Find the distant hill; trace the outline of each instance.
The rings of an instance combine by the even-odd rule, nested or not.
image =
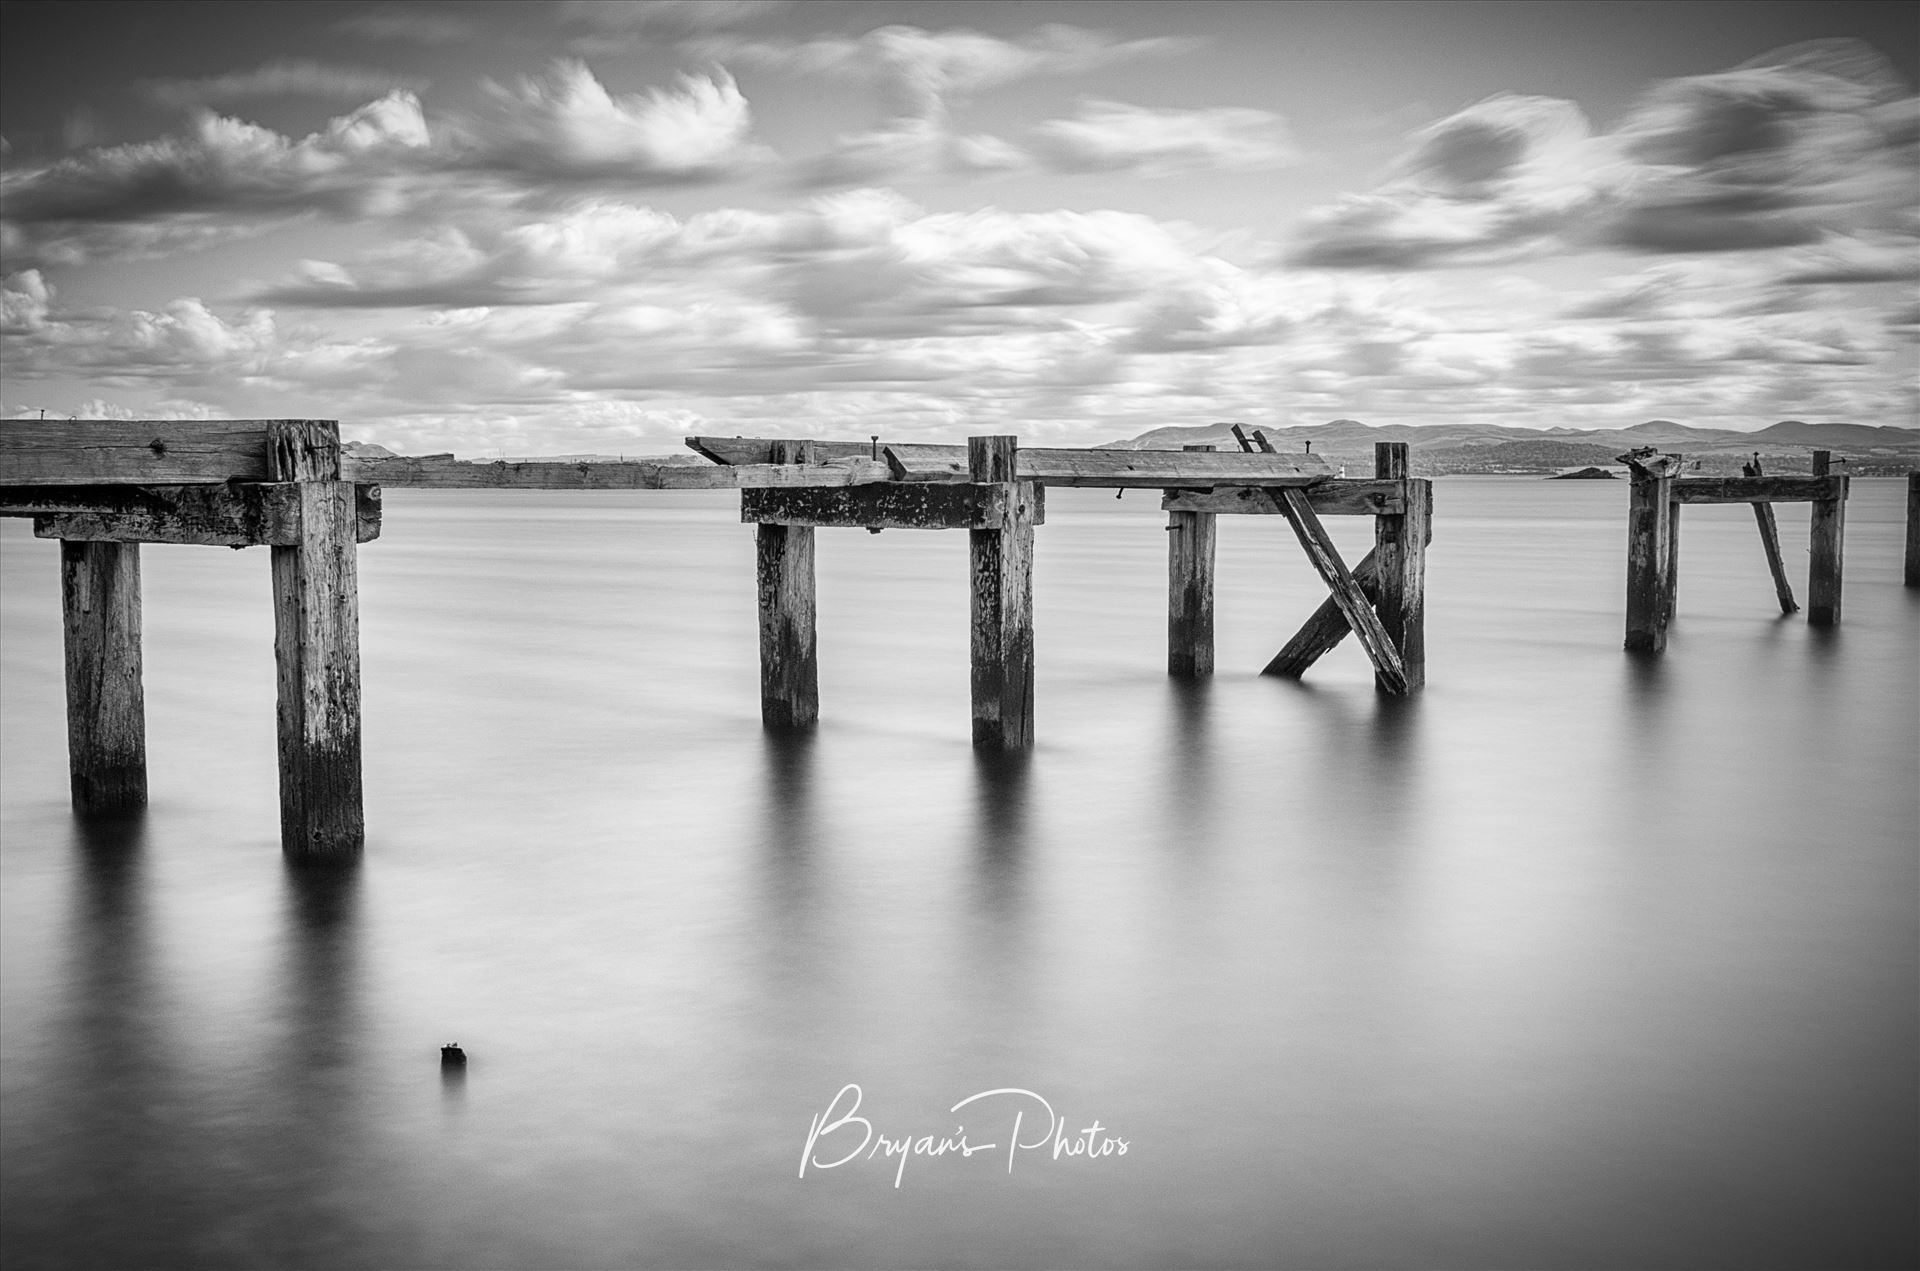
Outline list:
[[[1920,468],[1920,429],[1787,420],[1753,433],[1693,427],[1657,419],[1623,429],[1595,430],[1560,428],[1537,430],[1476,423],[1370,426],[1352,419],[1337,419],[1322,425],[1261,429],[1283,451],[1308,448],[1354,475],[1372,470],[1374,442],[1393,441],[1409,443],[1415,472],[1422,475],[1482,473],[1553,473],[1576,467],[1610,465],[1625,450],[1651,445],[1689,458],[1689,470],[1707,474],[1736,474],[1742,462],[1758,451],[1767,470],[1783,474],[1810,471],[1812,449],[1830,449],[1855,475],[1897,475]],[[1190,444],[1211,444],[1226,450],[1238,449],[1228,421],[1208,424],[1163,427],[1102,447],[1113,449],[1177,449]]]

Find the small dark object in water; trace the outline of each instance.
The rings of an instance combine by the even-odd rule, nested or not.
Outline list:
[[[1602,468],[1590,466],[1578,470],[1556,474],[1546,479],[1570,479],[1574,480],[1591,479],[1618,479],[1615,474]]]
[[[467,1061],[467,1056],[461,1046],[456,1043],[444,1045],[441,1049],[442,1067],[457,1066],[464,1066]]]

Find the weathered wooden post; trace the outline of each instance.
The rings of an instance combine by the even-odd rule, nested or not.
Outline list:
[[[1650,448],[1618,457],[1630,470],[1630,489],[1625,648],[1634,651],[1664,651],[1668,614],[1667,584],[1671,547],[1672,476],[1680,469],[1680,457],[1661,454]]]
[[[1680,502],[1674,497],[1668,503],[1668,525],[1667,548],[1664,573],[1663,625],[1669,624],[1677,612],[1677,594],[1680,552]]]
[[[969,478],[973,483],[1006,485],[1005,518],[1000,528],[970,529],[972,741],[975,747],[993,750],[1030,749],[1034,741],[1032,562],[1035,494],[1033,483],[1017,480],[1017,438],[1010,436],[978,436],[968,439]]]
[[[1185,678],[1212,675],[1214,668],[1214,588],[1217,518],[1213,512],[1169,511],[1168,539],[1169,551],[1168,675]],[[1184,451],[1215,451],[1213,445],[1183,445]]]
[[[73,808],[82,813],[124,813],[147,804],[141,620],[140,549],[136,542],[61,541],[60,548],[70,783]]]
[[[1373,596],[1382,625],[1401,658],[1405,674],[1405,692],[1424,686],[1424,553],[1430,534],[1431,482],[1411,480],[1410,449],[1407,443],[1382,442],[1375,445],[1375,477],[1402,481],[1406,498],[1404,514],[1376,516],[1376,543],[1374,552],[1376,587]],[[1377,686],[1390,692],[1390,686],[1376,675]]]
[[[353,483],[342,481],[338,425],[330,421],[273,421],[268,424],[267,463],[269,480],[297,483],[299,518],[298,543],[270,548],[275,612],[282,849],[290,856],[305,859],[349,858],[364,846],[356,545],[356,498]]]
[[[1831,473],[1831,452],[1817,449],[1813,454],[1813,475],[1833,482],[1831,496],[1813,500],[1811,513],[1808,621],[1811,626],[1834,626],[1840,622],[1844,539],[1844,517],[1848,478]]]
[[[756,547],[761,679],[761,710],[764,727],[779,729],[802,728],[816,724],[819,712],[818,695],[815,560],[815,528],[810,525],[761,523],[756,526]],[[775,441],[771,458],[774,463],[812,463],[814,444],[806,441]]]
[[[1786,572],[1779,542],[1776,517],[1771,502],[1757,501],[1751,504],[1771,576],[1775,585],[1777,598],[1783,614],[1791,614],[1799,610]],[[1742,467],[1743,476],[1759,477],[1765,474],[1756,451],[1753,460]]]
[[[1906,534],[1904,564],[1904,585],[1908,587],[1920,587],[1920,472],[1909,472],[1907,483]]]

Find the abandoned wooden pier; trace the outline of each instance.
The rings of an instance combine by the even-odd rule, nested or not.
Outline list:
[[[1330,597],[1264,669],[1297,677],[1352,630],[1371,660],[1380,692],[1404,695],[1424,684],[1424,558],[1431,531],[1431,482],[1411,477],[1405,443],[1378,444],[1373,479],[1343,479],[1318,455],[1277,453],[1263,434],[1235,431],[1241,452],[1023,449],[1012,436],[974,437],[964,446],[696,437],[687,444],[710,463],[462,463],[449,456],[364,460],[343,454],[336,421],[8,421],[0,433],[0,515],[32,516],[36,536],[60,541],[71,795],[78,811],[115,814],[147,801],[139,556],[141,542],[269,547],[275,615],[281,839],[289,856],[323,858],[356,855],[364,844],[356,547],[380,534],[380,486],[571,489],[740,488],[743,522],[755,525],[763,724],[770,728],[806,728],[819,718],[814,577],[816,529],[964,529],[970,534],[972,743],[986,750],[1021,750],[1034,745],[1033,551],[1048,486],[1159,489],[1169,516],[1168,671],[1179,677],[1212,673],[1215,518],[1223,513],[1282,516],[1327,586]],[[1326,514],[1374,517],[1375,548],[1350,570],[1319,519]]]
[[[1799,610],[1785,569],[1772,504],[1782,502],[1811,502],[1807,622],[1814,627],[1831,627],[1840,623],[1844,548],[1844,519],[1850,478],[1833,472],[1830,451],[1814,450],[1812,476],[1765,476],[1757,454],[1738,477],[1685,477],[1685,457],[1647,447],[1618,457],[1630,470],[1625,648],[1640,652],[1661,652],[1677,605],[1680,541],[1680,510],[1683,505],[1742,503],[1751,505],[1782,614]],[[1920,487],[1920,475],[1909,479],[1908,574],[1912,586],[1915,529],[1920,523],[1913,492]]]

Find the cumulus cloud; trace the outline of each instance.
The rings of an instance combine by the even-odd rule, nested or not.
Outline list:
[[[493,108],[465,126],[457,150],[463,163],[535,175],[576,179],[611,179],[650,185],[710,181],[744,172],[764,161],[768,153],[750,140],[750,109],[730,75],[682,75],[676,90],[622,95],[610,94],[582,61],[562,60],[541,77],[522,77],[510,86],[489,84]]]
[[[583,63],[564,60],[545,75],[491,88],[488,109],[429,122],[415,94],[399,89],[343,115],[303,139],[197,107],[182,132],[152,141],[97,149],[57,161],[0,170],[0,243],[12,265],[33,267],[185,251],[253,232],[284,219],[314,213],[344,218],[397,218],[442,206],[548,197],[555,180],[588,189],[595,185],[677,185],[724,180],[765,163],[768,152],[751,140],[749,106],[729,76],[684,76],[675,89],[622,95],[610,93]]]
[[[317,209],[341,214],[374,212],[393,195],[393,182],[415,167],[430,141],[418,99],[398,90],[329,123],[326,128],[297,141],[257,125],[205,111],[195,111],[186,134],[95,150],[50,164],[11,168],[0,173],[0,189],[12,242],[29,255],[61,258],[65,236],[107,223],[146,224],[209,214],[282,215]]]
[[[1035,128],[1031,149],[1047,167],[1063,173],[1132,172],[1144,175],[1165,175],[1197,169],[1271,167],[1295,158],[1278,115],[1251,109],[1157,110],[1104,101],[1082,101],[1074,118],[1050,121]]]
[[[417,94],[426,87],[422,79],[367,68],[324,64],[310,60],[274,60],[253,70],[197,79],[162,79],[141,81],[136,87],[148,99],[168,108],[183,109],[199,106],[228,106],[237,102],[278,97],[300,97],[348,103],[362,102],[397,91]]]

